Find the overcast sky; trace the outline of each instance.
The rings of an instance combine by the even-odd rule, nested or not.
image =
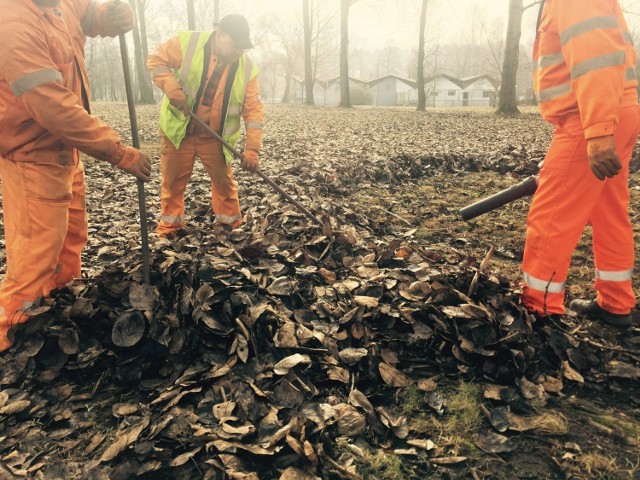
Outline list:
[[[506,34],[509,0],[431,0],[427,13],[427,41],[434,43],[486,43],[487,37]],[[358,0],[350,9],[350,47],[374,50],[390,45],[409,48],[415,48],[418,31],[421,0]],[[263,18],[271,16],[292,16],[297,19],[301,14],[302,0],[220,0],[221,14],[240,13],[248,17],[251,27],[256,27]],[[185,0],[150,0],[156,6],[171,4],[173,8],[172,27],[176,29],[186,28],[186,13]],[[537,4],[524,12],[521,43],[528,46],[532,44],[538,9]],[[339,28],[339,0],[311,0],[334,15],[335,29]],[[619,0],[623,7],[632,12],[640,12],[640,0]],[[627,20],[632,31],[640,32],[640,15],[628,13]],[[198,28],[209,29],[210,19],[198,18]],[[196,0],[197,5],[211,4],[211,0]],[[536,0],[524,0],[526,6]]]
[[[416,44],[421,0],[358,0],[350,9],[350,33],[353,46],[363,48],[367,45],[374,49],[390,44],[411,47]],[[427,36],[433,36],[443,40],[452,42],[470,35],[473,22],[493,28],[498,22],[506,30],[509,0],[431,0],[427,13]],[[221,0],[221,15],[233,12],[246,14],[252,24],[265,15],[284,15],[301,9],[302,0]],[[325,9],[339,12],[339,0],[326,0],[322,2]],[[527,20],[535,17],[537,10],[535,6],[527,11],[522,26],[526,28],[534,21]],[[338,14],[335,22],[339,22]]]

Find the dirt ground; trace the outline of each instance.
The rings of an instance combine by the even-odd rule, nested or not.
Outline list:
[[[537,403],[534,395],[521,404],[504,392],[517,385],[496,381],[486,366],[476,369],[464,352],[429,343],[430,351],[416,352],[416,345],[387,339],[382,331],[378,342],[385,362],[394,365],[393,378],[355,374],[348,389],[364,391],[390,432],[383,435],[369,415],[366,440],[338,422],[338,434],[325,435],[319,426],[308,448],[304,433],[287,436],[286,452],[255,477],[222,455],[209,474],[204,468],[206,457],[198,450],[168,473],[157,459],[156,474],[140,469],[149,454],[142,443],[135,444],[136,467],[120,466],[107,469],[104,450],[127,422],[115,413],[115,403],[154,405],[142,390],[110,399],[111,386],[87,403],[92,424],[73,430],[82,440],[80,445],[50,438],[43,449],[28,449],[16,439],[21,418],[0,410],[0,478],[332,478],[399,479],[421,478],[524,479],[640,479],[640,325],[623,332],[581,319],[569,318],[561,331],[563,339],[575,350],[587,343],[592,357],[583,371],[570,353],[557,377],[544,368],[547,349],[558,353],[551,341],[530,346],[543,352],[533,361],[550,382],[529,378],[540,386],[562,380],[561,388],[546,387],[545,401]],[[468,223],[461,220],[458,209],[534,174],[550,141],[552,130],[531,107],[515,118],[496,117],[490,109],[433,109],[420,113],[408,108],[356,108],[347,110],[319,107],[268,105],[261,169],[335,230],[352,231],[375,252],[399,244],[432,260],[444,274],[461,279],[478,268],[489,251],[494,249],[488,265],[483,265],[482,279],[500,283],[500,295],[518,307],[519,279],[529,198],[520,200]],[[86,159],[90,237],[84,256],[83,284],[89,286],[138,255],[137,203],[134,181],[93,160]],[[235,169],[243,212],[254,235],[262,221],[274,236],[278,225],[284,250],[304,236],[303,219],[256,177]],[[187,239],[197,238],[203,248],[213,229],[206,173],[197,164],[186,198],[187,214],[191,216]],[[159,209],[159,162],[156,106],[138,106],[141,145],[153,158],[154,178],[146,187],[150,229],[154,228]],[[567,300],[594,296],[590,233],[588,228],[574,254],[568,280]],[[129,143],[128,121],[125,104],[96,103],[93,112],[115,127]],[[632,222],[637,240],[640,229],[640,176],[634,159],[630,181]],[[13,376],[6,397],[18,398],[16,390],[31,391],[39,382]],[[407,435],[399,433],[396,416],[385,414],[380,405],[403,414]],[[66,419],[59,413],[40,421],[43,430]],[[112,374],[105,366],[92,392]],[[625,374],[610,375],[612,364],[623,364]],[[389,335],[401,334],[406,326],[391,324]],[[331,382],[320,396],[332,403]],[[237,251],[247,259],[253,254],[246,245]],[[175,259],[188,250],[188,243],[176,248]],[[151,232],[154,253],[163,246]],[[103,460],[86,468],[97,453]],[[352,256],[368,267],[367,256]],[[214,250],[197,250],[215,256],[223,250]],[[90,440],[98,443],[92,451],[85,449]],[[100,472],[102,476],[85,477],[87,471]],[[305,270],[296,268],[295,274],[305,279]],[[503,428],[498,427],[502,416],[509,419]],[[351,401],[368,415],[367,406]],[[340,256],[347,268],[351,256]],[[180,452],[195,444],[185,441]],[[246,267],[256,276],[255,265]]]

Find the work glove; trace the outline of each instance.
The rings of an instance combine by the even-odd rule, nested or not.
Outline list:
[[[150,180],[151,168],[151,162],[147,155],[141,151],[133,147],[126,147],[125,152],[119,163],[116,164],[117,167],[134,176],[138,179],[146,182]]]
[[[598,179],[602,181],[606,178],[611,178],[618,174],[623,167],[616,151],[614,137],[612,135],[587,139],[587,151],[590,167],[592,172]]]
[[[243,159],[241,163],[241,168],[247,171],[254,173],[259,170],[259,155],[257,151],[249,149],[245,149],[243,156]]]
[[[106,19],[113,28],[114,32],[118,34],[125,33],[133,29],[135,22],[133,12],[129,4],[124,2],[119,2],[117,1],[112,3],[107,10]]]
[[[184,92],[180,87],[169,94],[167,94],[170,103],[173,107],[182,112],[185,117],[189,117],[190,110],[188,105],[186,96]]]

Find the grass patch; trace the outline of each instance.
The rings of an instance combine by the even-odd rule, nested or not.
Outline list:
[[[619,470],[616,463],[616,460],[596,453],[590,453],[582,456],[583,470],[588,474],[590,478],[601,480],[605,480],[618,478],[617,473]]]
[[[388,454],[382,451],[378,451],[375,455],[368,455],[360,466],[360,472],[364,479],[389,480],[403,480],[417,477],[414,469],[398,455]]]
[[[473,383],[461,381],[458,385],[444,389],[443,393],[445,408],[445,413],[440,417],[433,413],[427,403],[423,392],[419,391],[415,386],[411,385],[399,390],[396,396],[396,404],[402,414],[408,417],[410,427],[413,431],[434,437],[434,441],[440,454],[463,455],[477,456],[482,453],[474,444],[472,437],[480,428],[484,421],[481,409],[481,390],[479,386]]]

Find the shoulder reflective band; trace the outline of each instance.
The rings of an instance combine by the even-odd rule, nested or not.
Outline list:
[[[604,29],[617,28],[618,24],[615,16],[600,16],[587,19],[572,26],[563,31],[560,35],[560,40],[562,45],[565,45],[574,38],[590,31],[598,29]]]
[[[51,82],[62,81],[62,75],[57,69],[43,69],[42,70],[34,71],[19,78],[11,84],[12,91],[18,98],[29,91],[43,84]]]

